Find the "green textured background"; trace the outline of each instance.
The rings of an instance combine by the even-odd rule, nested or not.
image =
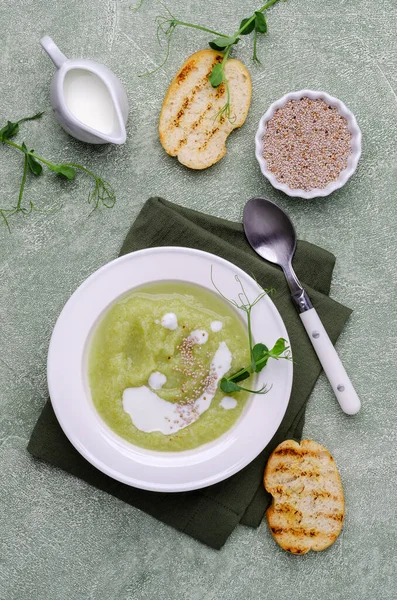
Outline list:
[[[391,599],[396,597],[396,368],[396,274],[397,210],[396,206],[397,144],[397,6],[395,0],[288,0],[269,11],[269,34],[259,44],[263,67],[252,66],[253,103],[245,126],[230,136],[227,157],[205,173],[190,172],[164,153],[157,139],[157,119],[165,89],[179,66],[190,53],[206,46],[207,35],[179,29],[168,64],[153,77],[136,77],[158,60],[153,20],[159,9],[152,0],[146,0],[139,14],[132,11],[127,0],[18,0],[1,0],[2,38],[0,57],[1,93],[0,116],[3,121],[46,110],[44,120],[23,125],[29,145],[50,159],[82,161],[114,182],[118,201],[114,210],[102,209],[87,219],[87,181],[61,182],[51,175],[29,182],[26,197],[45,208],[60,200],[65,205],[59,213],[13,218],[11,234],[0,228],[0,600],[94,599],[141,600],[306,599]],[[350,419],[341,413],[323,375],[309,402],[304,435],[328,446],[336,459],[344,484],[347,514],[343,533],[333,547],[322,553],[292,558],[275,545],[264,522],[258,531],[239,526],[221,552],[214,551],[80,481],[30,458],[25,447],[46,398],[46,357],[51,330],[66,299],[88,275],[117,254],[125,234],[144,201],[152,194],[223,217],[239,220],[245,200],[257,194],[267,195],[290,212],[300,237],[323,246],[338,256],[331,296],[355,309],[337,347],[363,401],[362,413]],[[363,154],[355,177],[341,190],[324,200],[305,201],[290,199],[277,192],[263,179],[254,156],[253,140],[259,118],[272,102],[286,92],[306,87],[325,90],[343,100],[355,113],[363,134]],[[121,77],[131,101],[127,143],[122,147],[91,147],[74,141],[57,125],[49,106],[49,85],[55,69],[37,43],[44,34],[50,34],[67,56],[92,58],[105,63]],[[253,1],[214,0],[210,3],[168,0],[175,15],[228,31],[260,4]],[[11,148],[0,148],[1,207],[15,203],[21,171],[21,158]],[[240,42],[237,55],[250,66],[250,39]]]

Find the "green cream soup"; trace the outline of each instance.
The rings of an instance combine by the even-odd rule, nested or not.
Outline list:
[[[244,392],[235,393],[230,399],[218,387],[222,366],[230,374],[249,363],[249,348],[246,327],[236,312],[216,294],[195,285],[176,282],[165,282],[139,288],[110,307],[95,330],[89,351],[88,376],[93,402],[100,416],[115,433],[135,445],[156,451],[179,451],[192,449],[216,439],[230,428],[239,418],[249,395]],[[154,418],[154,430],[148,432],[147,421]]]

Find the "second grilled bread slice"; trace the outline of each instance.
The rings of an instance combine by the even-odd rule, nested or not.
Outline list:
[[[305,554],[310,550],[319,551],[324,550],[336,540],[342,528],[344,516],[344,498],[341,480],[334,459],[326,448],[311,440],[303,440],[300,444],[293,440],[287,440],[279,445],[270,456],[265,471],[264,482],[266,490],[273,496],[273,501],[267,512],[267,519],[273,537],[283,549],[295,554]]]

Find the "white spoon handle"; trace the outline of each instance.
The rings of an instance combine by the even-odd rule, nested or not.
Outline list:
[[[351,415],[355,414],[360,410],[361,404],[360,400],[348,376],[336,351],[315,309],[312,308],[304,312],[300,313],[300,317],[313,346],[315,351],[328,378],[337,399],[343,411],[347,414]]]

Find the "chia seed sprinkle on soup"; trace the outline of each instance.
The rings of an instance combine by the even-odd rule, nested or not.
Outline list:
[[[266,130],[263,140],[263,156],[267,163],[267,167],[275,176],[278,181],[287,185],[292,189],[301,189],[309,191],[315,188],[323,189],[331,182],[337,179],[339,175],[347,166],[348,158],[352,152],[351,143],[352,135],[348,128],[348,124],[345,118],[339,114],[338,109],[330,106],[322,99],[312,99],[305,97],[299,100],[291,100],[283,107],[276,110],[273,116],[266,124]]]

